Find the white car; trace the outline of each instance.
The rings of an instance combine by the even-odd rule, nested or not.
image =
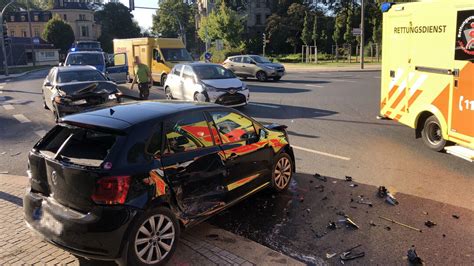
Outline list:
[[[249,90],[245,84],[230,71],[218,64],[202,63],[188,63],[186,64],[179,64],[174,67],[168,76],[164,86],[165,93],[168,99],[175,99],[202,102],[210,102],[233,107],[248,105],[250,95]]]

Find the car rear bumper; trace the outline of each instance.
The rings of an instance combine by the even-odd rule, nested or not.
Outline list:
[[[29,191],[25,195],[23,201],[25,216],[25,220],[29,228],[40,235],[46,240],[51,243],[76,255],[101,260],[113,260],[119,258],[121,254],[122,248],[128,232],[130,224],[134,218],[140,211],[134,208],[123,206],[98,207],[86,214],[75,211],[56,202],[52,198],[44,196],[40,194]]]

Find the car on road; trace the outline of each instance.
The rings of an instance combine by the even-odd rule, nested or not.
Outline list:
[[[266,81],[271,78],[276,81],[280,80],[285,74],[285,69],[282,64],[274,63],[264,57],[256,55],[241,55],[237,56],[233,56],[229,57],[223,62],[223,66],[233,72],[238,76],[244,78],[254,77],[261,81]]]
[[[176,65],[169,74],[164,86],[165,93],[168,99],[173,99],[186,100],[200,102],[210,102],[233,107],[248,105],[250,95],[249,90],[246,85],[231,72],[220,65],[216,64],[202,63],[187,63]]]
[[[56,122],[61,117],[68,114],[79,112],[98,106],[106,106],[116,104],[120,99],[121,93],[116,84],[105,77],[102,73],[92,66],[73,66],[69,67],[53,67],[44,80],[42,89],[43,101],[43,105],[45,109],[49,109],[54,115]]]
[[[75,52],[69,52],[64,63],[64,66],[88,65],[94,67],[98,70],[105,74],[106,72],[106,61],[105,56],[103,52],[93,51],[77,51]]]
[[[94,51],[103,52],[100,42],[96,41],[76,41],[72,46],[70,49],[71,52],[80,51]]]
[[[28,173],[30,180],[30,187],[23,198],[26,224],[50,242],[77,255],[97,259],[109,259],[134,265],[155,265],[165,263],[175,251],[181,230],[192,226],[266,188],[271,188],[278,192],[286,190],[295,171],[295,160],[285,127],[278,125],[264,125],[231,108],[213,104],[178,101],[147,101],[130,103],[65,117],[35,145],[29,154]]]

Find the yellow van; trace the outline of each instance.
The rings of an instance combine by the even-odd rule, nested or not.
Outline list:
[[[128,61],[130,74],[129,75],[130,79],[133,79],[133,65],[134,57],[138,56],[143,64],[146,64],[151,70],[154,81],[159,81],[161,85],[163,85],[169,72],[175,64],[186,62],[191,62],[194,60],[186,49],[184,44],[180,38],[151,38],[147,37],[145,38],[119,39],[114,39],[114,53],[126,53]]]

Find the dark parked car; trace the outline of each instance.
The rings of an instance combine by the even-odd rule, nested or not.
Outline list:
[[[53,67],[44,81],[42,90],[43,94],[43,102],[44,108],[52,111],[56,120],[64,115],[79,112],[97,106],[114,104],[118,102],[121,94],[114,82],[110,81],[99,71],[93,67],[89,66],[71,66],[67,67]]]
[[[112,259],[131,264],[157,265],[167,261],[176,248],[181,230],[188,228],[231,206],[245,198],[269,186],[279,192],[287,189],[295,169],[294,157],[284,125],[263,125],[233,109],[213,104],[172,101],[152,101],[128,104],[67,116],[35,145],[29,155],[28,174],[30,178],[30,186],[24,198],[25,219],[30,228],[41,234],[50,242],[80,256],[98,259]]]

